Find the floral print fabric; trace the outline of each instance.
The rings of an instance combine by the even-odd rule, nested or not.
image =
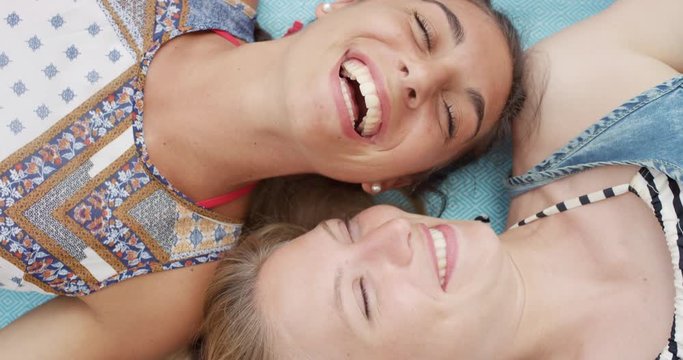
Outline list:
[[[0,45],[0,81],[9,92],[0,110],[9,120],[0,131],[0,289],[37,291],[70,296],[85,295],[134,276],[215,261],[230,247],[239,235],[241,226],[194,205],[168,183],[147,160],[142,129],[144,75],[153,56],[163,43],[185,32],[218,28],[250,42],[253,35],[253,12],[237,2],[198,0],[120,1],[78,2],[59,0],[27,4],[7,2],[0,6],[5,37],[14,39]]]

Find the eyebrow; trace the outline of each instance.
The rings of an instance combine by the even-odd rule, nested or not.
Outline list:
[[[336,269],[335,273],[334,282],[334,299],[335,307],[341,318],[345,321],[346,325],[350,327],[349,321],[343,308],[341,292],[341,280],[343,276],[343,269],[341,266]],[[337,241],[339,241],[337,237],[326,222],[322,222],[320,225],[324,231],[328,233],[331,237]]]
[[[343,273],[343,270],[340,266],[335,273],[334,284],[335,302],[335,306],[337,310],[344,319],[345,315],[344,313],[342,304],[341,287],[341,281]]]
[[[422,0],[425,2],[434,4],[438,6],[442,9],[446,16],[449,24],[454,42],[456,46],[460,44],[464,41],[465,37],[464,30],[460,21],[458,17],[446,6],[441,2],[437,0]]]
[[[479,132],[481,128],[483,121],[485,110],[486,103],[484,98],[480,91],[476,89],[472,88],[467,88],[466,91],[471,102],[475,109],[477,117],[477,124],[475,133],[472,137],[476,136]]]

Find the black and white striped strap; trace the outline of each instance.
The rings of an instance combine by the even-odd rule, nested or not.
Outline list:
[[[591,193],[567,200],[560,202],[518,222],[510,227],[509,230],[528,224],[539,219],[560,213],[569,210],[585,205],[597,202],[626,193],[632,190],[630,184],[623,184],[612,187],[606,188],[602,190]]]

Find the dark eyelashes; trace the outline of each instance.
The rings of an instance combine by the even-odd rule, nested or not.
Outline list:
[[[456,125],[455,115],[453,109],[454,106],[449,104],[444,101],[444,105],[446,108],[447,115],[448,119],[448,135],[450,139],[454,136]]]
[[[431,27],[429,23],[422,15],[415,11],[413,15],[416,21],[422,32],[422,35],[425,42],[428,50],[432,50],[432,42]]]
[[[361,277],[359,283],[361,291],[363,301],[364,313],[366,319],[370,320],[370,314],[368,302],[368,296],[366,288],[364,282],[364,278]]]
[[[364,315],[368,321],[370,319],[369,300],[368,294],[363,277],[361,277],[359,281],[359,285],[361,292],[363,303],[363,309]],[[342,220],[345,226],[350,239],[351,243],[354,243],[353,237],[351,235],[350,224],[351,218],[348,216],[343,216]]]
[[[422,15],[416,11],[413,11],[413,16],[416,22],[420,28],[422,33],[423,38],[428,50],[431,51],[433,46],[433,39],[431,25],[427,19]],[[446,109],[448,120],[448,139],[453,138],[456,128],[456,124],[455,115],[453,109],[453,105],[450,105],[444,101],[444,105]]]

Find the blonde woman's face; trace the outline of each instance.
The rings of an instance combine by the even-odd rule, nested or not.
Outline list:
[[[496,124],[511,86],[512,68],[506,39],[494,21],[479,8],[465,0],[368,0],[337,2],[333,10],[290,39],[289,51],[283,61],[284,98],[292,132],[306,157],[318,173],[343,181],[360,182],[388,179],[394,176],[416,174],[448,162],[479,142]]]
[[[507,259],[496,236],[487,225],[477,222],[452,222],[408,214],[387,206],[376,206],[365,211],[349,221],[331,220],[279,249],[266,261],[257,281],[257,301],[267,321],[275,330],[275,350],[285,358],[336,359],[450,359],[457,358],[478,359],[480,337],[492,336],[488,331],[493,326],[511,292]]]

